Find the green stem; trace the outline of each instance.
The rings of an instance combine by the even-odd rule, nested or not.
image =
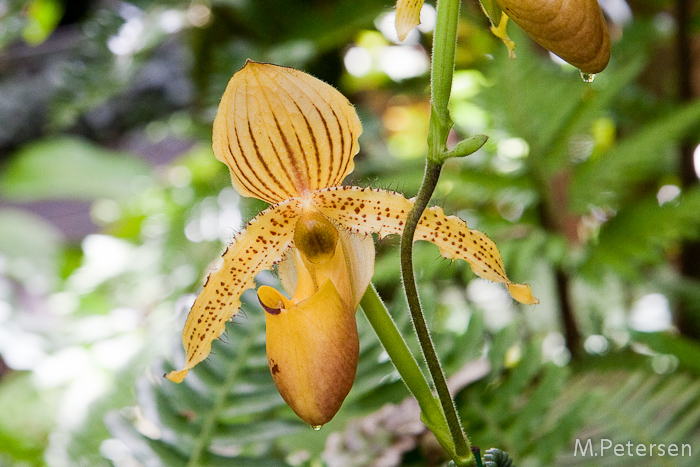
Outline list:
[[[404,382],[409,390],[416,399],[421,410],[421,416],[424,422],[433,433],[452,458],[458,457],[455,451],[448,425],[443,412],[407,344],[381,299],[378,295],[374,287],[371,283],[360,302],[363,311]]]
[[[405,292],[414,327],[425,359],[439,398],[455,448],[456,454],[460,457],[465,458],[471,456],[470,446],[463,431],[438,357],[433,344],[422,309],[415,281],[412,258],[412,241],[406,241],[406,232],[414,233],[420,218],[432,195],[441,170],[442,165],[427,161],[423,184],[412,209],[407,219],[401,244],[401,265]]]
[[[446,152],[446,141],[452,125],[448,107],[453,77],[456,42],[456,35],[460,4],[459,0],[440,0],[437,5],[437,18],[433,44],[433,55],[431,71],[431,94],[432,108],[428,139],[428,153],[423,183],[405,225],[401,243],[401,265],[405,292],[414,327],[448,425],[457,456],[454,460],[459,465],[473,464],[474,458],[470,450],[470,444],[464,433],[451,396],[424,317],[417,290],[413,269],[412,247],[415,230],[437,184]]]
[[[427,160],[439,163],[443,162],[443,155],[446,149],[445,145],[452,123],[448,106],[452,87],[456,46],[457,28],[459,16],[460,0],[440,0],[437,4],[437,11],[436,26],[433,41],[431,72],[431,115],[428,138],[428,151]]]
[[[229,393],[230,389],[238,378],[244,362],[247,360],[247,354],[253,346],[264,321],[259,320],[251,330],[246,340],[242,343],[238,357],[235,362],[230,366],[222,384],[218,386],[214,394],[214,400],[212,408],[208,413],[202,424],[202,428],[196,440],[196,444],[188,461],[187,467],[199,467],[201,464],[201,459],[208,447],[210,443],[216,427],[216,423],[226,402],[226,398]]]
[[[422,407],[437,407],[433,394],[418,364],[409,349],[403,337],[378,294],[373,284],[370,284],[362,299],[360,304],[368,320],[378,336],[383,346],[389,355],[392,362],[399,372],[403,381]]]

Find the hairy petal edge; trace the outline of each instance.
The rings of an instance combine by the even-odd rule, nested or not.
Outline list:
[[[240,309],[240,296],[246,290],[254,286],[254,277],[260,272],[271,267],[275,263],[281,260],[284,251],[290,247],[293,238],[294,226],[301,211],[298,199],[291,199],[266,209],[256,217],[236,236],[223,255],[223,265],[209,275],[202,291],[197,298],[188,315],[182,336],[183,344],[186,354],[186,362],[182,369],[171,372],[165,376],[173,382],[181,382],[190,370],[210,354],[212,341],[224,332],[226,321],[230,320]]]
[[[422,240],[432,242],[438,246],[443,257],[450,259],[461,259],[467,261],[476,275],[485,279],[505,284],[514,299],[524,304],[535,304],[539,302],[532,294],[528,285],[511,283],[506,274],[500,254],[494,242],[481,232],[469,229],[463,220],[455,216],[446,216],[439,206],[426,209],[416,229],[414,240]],[[358,233],[377,233],[381,237],[391,234],[401,234],[413,202],[399,193],[377,189],[353,187],[338,187],[314,192],[314,202],[321,212],[344,227]]]

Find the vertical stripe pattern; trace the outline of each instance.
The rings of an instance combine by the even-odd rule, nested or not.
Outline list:
[[[358,139],[362,129],[354,108],[346,98],[331,86],[305,73],[289,68],[249,61],[233,76],[224,94],[214,123],[213,146],[216,157],[229,166],[234,187],[242,194],[273,203],[299,196],[307,195],[314,190],[338,185],[353,169],[353,158],[359,150]]]

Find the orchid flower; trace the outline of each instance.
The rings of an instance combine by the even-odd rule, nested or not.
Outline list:
[[[301,419],[313,426],[322,426],[335,415],[354,382],[359,350],[355,313],[372,276],[374,264],[374,247],[372,235],[400,234],[413,202],[392,191],[340,185],[353,168],[353,158],[359,152],[358,138],[363,129],[352,104],[333,87],[309,75],[290,68],[250,61],[232,77],[221,101],[213,127],[213,147],[216,157],[229,167],[234,188],[243,195],[257,198],[272,204],[238,233],[223,255],[223,266],[211,273],[188,315],[182,336],[187,359],[183,367],[166,375],[172,381],[181,382],[190,370],[209,355],[213,341],[224,332],[226,322],[239,312],[241,293],[254,286],[255,275],[276,265],[280,280],[290,298],[270,286],[261,286],[256,293],[266,316],[266,352],[272,376],[282,397]],[[425,211],[414,238],[435,243],[445,258],[466,260],[479,277],[505,284],[512,296],[523,304],[537,303],[528,286],[511,282],[506,275],[496,245],[481,232],[470,230],[462,219],[446,216],[438,206]]]

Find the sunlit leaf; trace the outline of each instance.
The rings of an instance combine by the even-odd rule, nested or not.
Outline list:
[[[63,137],[30,143],[16,153],[0,178],[0,194],[15,201],[33,201],[51,199],[91,200],[102,197],[117,198],[135,193],[143,182],[138,178],[148,176],[149,172],[145,164],[141,161],[128,154],[115,152],[76,138]]]
[[[48,444],[48,436],[54,425],[57,406],[57,394],[49,392],[40,394],[34,386],[30,373],[22,372],[3,377],[0,387],[0,456],[4,453],[8,453],[16,459],[25,461],[29,465],[42,465],[43,452]]]
[[[14,275],[12,264],[14,260],[18,260],[34,267],[33,275],[39,274],[44,275],[45,280],[58,272],[58,263],[63,242],[62,234],[49,222],[29,212],[16,209],[0,209],[0,255],[10,262],[10,269],[7,273]]]
[[[60,21],[63,14],[63,6],[61,2],[56,0],[32,0],[25,6],[28,19],[29,20],[23,31],[22,35],[25,41],[31,45],[37,45],[43,42],[53,31]]]

